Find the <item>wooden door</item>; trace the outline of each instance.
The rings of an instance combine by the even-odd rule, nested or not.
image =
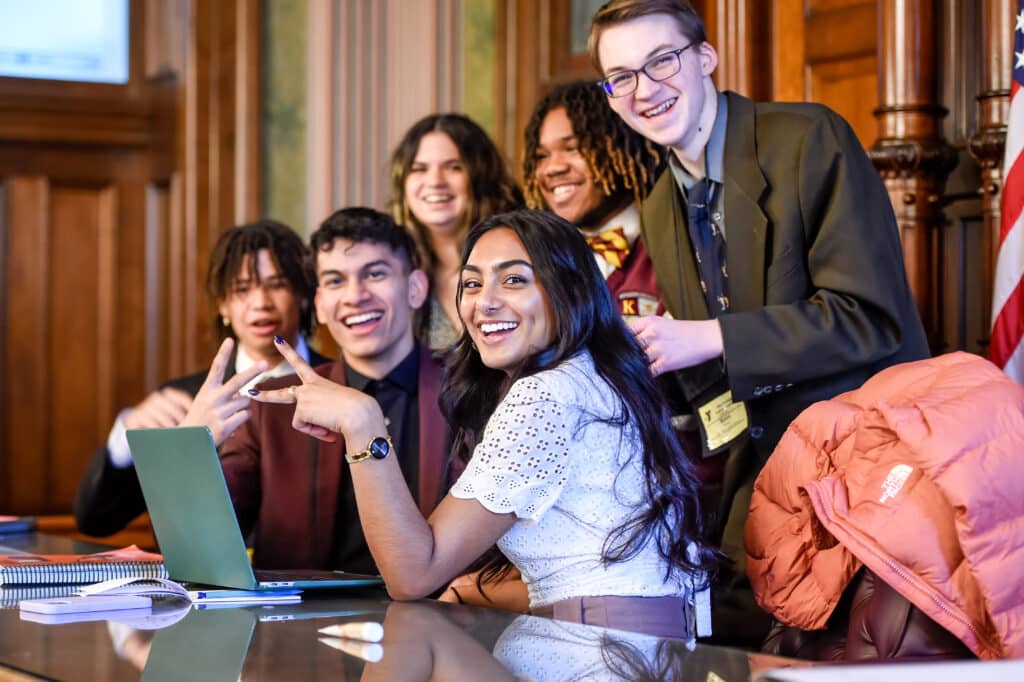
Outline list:
[[[209,361],[213,342],[202,282],[209,249],[220,230],[255,216],[257,210],[258,52],[258,0],[132,0],[130,4],[130,77],[124,86],[0,78],[0,384],[0,513],[49,514],[69,512],[79,477],[92,450],[103,443],[118,409],[134,404],[165,379],[201,368]]]

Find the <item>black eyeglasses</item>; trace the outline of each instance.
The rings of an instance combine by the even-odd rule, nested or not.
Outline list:
[[[689,48],[700,43],[700,40],[695,40],[682,48],[669,51],[658,55],[649,60],[639,70],[625,70],[614,73],[597,83],[609,97],[617,98],[631,94],[637,89],[639,74],[643,71],[652,81],[662,81],[678,73],[681,67],[680,55]]]

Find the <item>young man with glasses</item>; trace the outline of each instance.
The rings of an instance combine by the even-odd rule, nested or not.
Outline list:
[[[881,180],[846,121],[823,106],[806,103],[756,103],[732,92],[719,93],[712,80],[719,56],[706,39],[702,20],[686,0],[612,0],[598,11],[592,22],[588,47],[612,109],[631,127],[652,142],[669,148],[669,170],[661,175],[642,210],[642,231],[652,257],[662,299],[673,318],[644,317],[630,323],[656,374],[673,373],[689,399],[700,433],[704,457],[725,457],[718,529],[723,549],[737,563],[723,574],[714,604],[714,632],[738,643],[757,644],[769,622],[757,609],[744,578],[743,526],[755,477],[792,419],[809,404],[854,388],[883,367],[928,356],[927,343],[906,278],[896,220]]]

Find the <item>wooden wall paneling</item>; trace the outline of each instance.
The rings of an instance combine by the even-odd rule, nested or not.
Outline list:
[[[144,310],[144,361],[143,374],[147,388],[157,386],[161,377],[170,377],[169,358],[171,354],[168,346],[173,336],[168,332],[171,328],[168,318],[173,308],[169,303],[168,262],[172,254],[167,243],[170,221],[170,189],[168,184],[148,183],[145,188],[144,209],[144,230],[140,231],[143,238],[142,281],[144,285],[140,292],[145,299],[135,308]]]
[[[979,191],[982,185],[979,163],[968,152],[970,138],[978,128],[978,97],[983,90],[981,77],[984,49],[981,40],[981,6],[972,0],[952,0],[936,4],[937,22],[938,102],[949,111],[941,122],[943,136],[957,154],[957,163],[947,179],[940,203],[943,219],[940,227],[942,251],[938,281],[942,313],[942,348],[983,352],[987,343],[989,313],[985,290],[992,284],[982,280],[984,239],[983,198]]]
[[[843,116],[851,125],[862,145],[867,146],[873,141],[877,133],[877,122],[874,115],[874,104],[877,100],[877,60],[874,54],[857,57],[850,57],[838,60],[830,60],[819,63],[809,69],[809,100],[833,104],[845,101]]]
[[[14,473],[12,469],[13,464],[7,455],[11,450],[9,423],[7,412],[6,398],[0,397],[0,501],[9,499]],[[8,270],[8,258],[11,223],[9,215],[9,198],[8,183],[0,180],[0,286],[7,290],[9,281]],[[8,336],[10,328],[8,314],[8,301],[6,295],[0,295],[0,386],[6,387],[0,396],[7,396],[12,389],[7,370],[8,360]]]
[[[253,75],[259,68],[250,61],[258,56],[252,46],[259,38],[260,25],[255,0],[232,0],[218,3],[214,0],[176,0],[183,3],[187,17],[183,69],[178,95],[176,167],[181,171],[180,197],[172,192],[172,198],[181,202],[178,210],[172,210],[171,239],[183,254],[179,268],[168,273],[183,282],[179,296],[171,300],[179,308],[182,325],[171,332],[182,335],[179,355],[170,362],[176,373],[192,372],[207,366],[215,349],[217,335],[212,326],[211,304],[205,295],[205,272],[212,246],[221,231],[258,216],[259,149],[257,134],[250,129],[259,120],[258,90],[254,100],[249,88],[259,88]],[[239,130],[240,118],[248,121],[249,130]],[[235,165],[239,158],[245,163],[244,169]]]
[[[941,291],[937,281],[941,269],[940,256],[942,251],[940,226],[943,220],[939,207],[946,177],[957,161],[955,153],[942,137],[941,120],[946,111],[938,104],[935,7],[931,0],[881,0],[879,7],[880,39],[878,49],[880,64],[878,122],[878,138],[870,151],[872,159],[881,173],[895,210],[901,233],[908,279],[933,350],[939,350],[943,344]]]
[[[187,40],[182,86],[179,91],[178,137],[180,141],[178,165],[182,173],[182,224],[172,226],[172,239],[181,239],[184,254],[182,271],[170,272],[172,278],[181,282],[181,296],[172,300],[181,307],[182,321],[187,325],[194,323],[196,333],[184,334],[181,340],[182,355],[174,360],[176,369],[183,372],[194,371],[201,366],[211,342],[209,324],[200,318],[201,269],[208,259],[210,244],[209,235],[210,194],[207,190],[210,183],[209,153],[211,141],[209,127],[210,95],[210,76],[209,72],[211,27],[210,0],[197,0],[188,3],[188,21]],[[206,339],[201,352],[200,336]]]
[[[260,161],[262,157],[261,129],[262,115],[262,65],[264,61],[261,54],[262,6],[260,0],[237,0],[235,16],[236,30],[233,57],[235,117],[233,138],[224,140],[229,147],[233,146],[236,176],[234,191],[234,209],[235,223],[249,222],[261,218],[261,180],[262,174]]]
[[[51,274],[48,256],[50,249],[50,184],[42,177],[10,176],[3,182],[4,214],[0,217],[5,245],[4,282],[6,316],[3,321],[5,354],[2,359],[5,382],[3,409],[6,420],[3,447],[7,473],[0,482],[5,508],[10,513],[29,513],[43,509],[47,496],[46,488],[49,453],[48,443],[51,423],[47,408],[51,402],[47,348],[50,339],[48,300]]]
[[[771,9],[770,26],[771,24],[770,59],[771,78],[770,83],[770,99],[776,101],[804,101],[807,95],[805,57],[806,27],[805,0],[774,0],[770,5]]]
[[[876,132],[873,111],[877,103],[876,20],[875,1],[855,3],[812,3],[806,26],[805,58],[807,71],[805,99],[823,103],[834,109],[850,122],[865,148],[874,140]]]
[[[389,155],[410,125],[427,114],[457,110],[460,96],[459,21],[461,0],[434,0],[412,3],[396,0],[374,3],[351,0],[333,3],[328,0],[312,0],[309,7],[308,156],[307,224],[314,228],[335,208],[348,205],[366,205],[384,208],[390,192]]]
[[[0,279],[4,285],[0,306],[0,376],[10,389],[0,396],[0,502],[7,511],[38,514],[68,512],[78,476],[92,448],[103,440],[117,409],[136,402],[163,380],[207,365],[213,349],[203,283],[209,248],[222,228],[255,217],[258,195],[258,80],[259,0],[133,0],[131,7],[131,73],[129,85],[115,86],[0,78]]]
[[[355,76],[360,66],[346,60],[343,67],[338,58],[340,53],[352,54],[344,45],[338,46],[335,32],[340,28],[338,14],[351,14],[358,10],[349,3],[337,3],[330,0],[311,0],[308,4],[308,24],[307,57],[308,71],[307,124],[307,192],[306,225],[300,226],[309,233],[317,223],[317,216],[327,217],[333,205],[335,137],[346,132],[347,127],[340,125],[333,111],[337,97],[335,87],[340,77],[342,92],[350,92],[354,84],[350,82],[350,75]],[[343,97],[339,102],[343,119],[355,128],[349,109],[354,98]],[[354,180],[359,176],[343,171],[347,178]],[[345,16],[346,23],[351,20],[351,16]]]
[[[497,79],[499,104],[497,108],[497,143],[511,163],[514,169],[521,168],[522,152],[522,134],[531,112],[540,92],[542,43],[550,38],[550,31],[539,30],[543,15],[540,0],[497,0],[496,16],[501,17],[498,29],[500,49],[497,60],[499,75]]]
[[[573,14],[572,2],[564,0],[556,0],[549,3],[550,11],[541,13],[538,33],[544,32],[549,35],[548,41],[540,43],[540,60],[542,64],[548,64],[548,77],[563,82],[579,79],[598,80],[599,75],[586,51],[575,52],[571,41]]]
[[[771,35],[769,28],[772,19],[771,4],[752,0],[706,0],[702,14],[709,42],[716,48],[720,59],[714,80],[719,90],[731,90],[757,100],[766,100],[772,98]],[[792,50],[787,33],[782,33],[784,43]]]
[[[978,98],[978,128],[969,140],[969,151],[980,165],[982,182],[980,190],[983,201],[983,258],[980,273],[982,289],[982,307],[985,312],[985,345],[991,321],[992,290],[999,239],[1001,214],[1002,164],[1009,111],[1009,99],[1012,76],[1011,56],[1013,52],[1014,24],[1016,3],[1011,0],[981,0],[981,33],[980,46],[983,51],[981,74],[981,93]]]
[[[44,486],[48,499],[43,510],[48,513],[60,511],[55,501],[71,501],[78,479],[62,472],[80,472],[83,455],[103,440],[105,430],[97,418],[97,411],[109,417],[109,408],[98,409],[98,402],[111,399],[111,375],[101,376],[101,368],[109,370],[114,349],[101,346],[100,339],[111,337],[111,329],[100,329],[101,311],[106,308],[108,325],[112,292],[100,289],[104,279],[110,282],[110,273],[100,273],[101,263],[109,267],[112,253],[109,207],[113,190],[109,185],[94,187],[52,184],[49,203],[49,248],[43,259],[49,264],[47,327],[61,336],[49,335],[40,359],[48,365],[48,392],[51,397],[45,410],[49,435],[48,459]],[[106,231],[100,226],[105,219],[109,223]],[[83,395],[91,398],[83,405],[80,399]]]

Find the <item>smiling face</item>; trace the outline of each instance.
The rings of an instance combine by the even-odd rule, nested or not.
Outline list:
[[[256,253],[255,264],[251,253],[245,256],[238,274],[229,282],[227,296],[218,303],[218,313],[228,319],[240,346],[253,359],[265,359],[273,366],[282,360],[274,344],[274,336],[280,336],[294,344],[298,332],[300,305],[289,282],[278,269],[268,249],[261,249]]]
[[[580,151],[578,141],[565,108],[560,107],[550,111],[545,117],[541,126],[536,154],[535,179],[543,200],[550,210],[567,221],[579,225],[582,219],[600,206],[607,196],[595,182],[586,161]]]
[[[510,373],[528,358],[553,344],[555,323],[546,294],[535,275],[530,258],[522,242],[510,228],[498,228],[486,232],[475,244],[461,273],[461,296],[459,304],[459,314],[477,348],[484,366]]]
[[[680,70],[663,81],[654,81],[644,73],[638,74],[637,90],[626,96],[609,98],[609,104],[631,128],[653,142],[667,146],[689,158],[703,149],[702,140],[708,138],[713,120],[715,89],[709,78],[717,65],[717,55],[713,47],[706,42],[697,44],[679,54]],[[598,54],[605,77],[623,70],[639,70],[654,57],[686,46],[690,42],[673,18],[664,14],[652,14],[628,20],[603,29],[598,45]]]
[[[451,235],[464,228],[470,200],[469,179],[465,164],[455,144],[446,133],[434,131],[423,135],[404,182],[405,201],[412,215],[428,230]]]
[[[406,264],[387,244],[351,241],[336,238],[329,249],[317,252],[317,270],[318,286],[315,299],[318,322],[326,325],[339,347],[346,363],[361,374],[373,378],[382,378],[413,350],[413,314],[425,301],[428,287],[426,277],[420,269],[408,273]]]

